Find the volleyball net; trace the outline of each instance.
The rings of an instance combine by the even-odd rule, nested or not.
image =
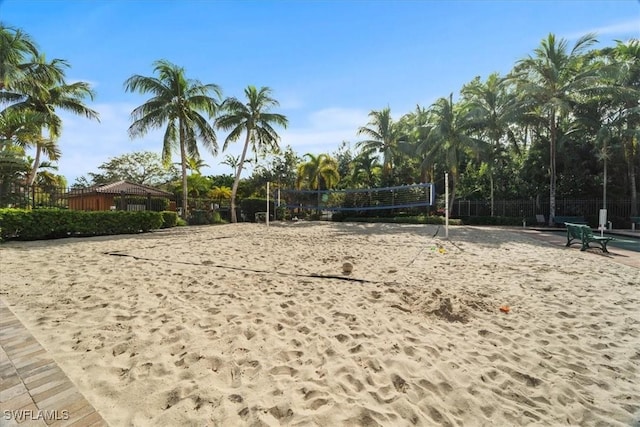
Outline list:
[[[433,206],[435,202],[435,186],[431,183],[409,185],[380,188],[332,190],[301,190],[283,189],[275,190],[272,195],[276,205],[282,208],[316,211],[341,212],[362,212],[382,210],[401,209],[410,209]]]

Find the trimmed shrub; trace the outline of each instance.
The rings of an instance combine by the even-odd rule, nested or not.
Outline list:
[[[161,212],[163,220],[163,223],[161,228],[169,228],[174,227],[177,225],[178,217],[177,213],[172,211],[163,211]]]
[[[159,229],[163,223],[162,215],[158,212],[143,211],[137,212],[115,211],[82,211],[51,209],[24,210],[18,209],[0,209],[0,239],[34,240],[60,238],[75,236],[89,236],[123,234],[145,232],[155,229]]]
[[[208,217],[208,211],[194,209],[189,211],[189,213],[187,221],[189,225],[201,225],[210,224],[210,221]]]

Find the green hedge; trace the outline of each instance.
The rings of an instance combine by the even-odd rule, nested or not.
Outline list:
[[[162,228],[168,228],[175,227],[177,224],[178,220],[178,216],[176,212],[172,211],[163,211],[161,212],[163,220]]]
[[[189,217],[187,221],[189,225],[200,225],[219,224],[226,223],[226,221],[222,220],[220,213],[218,211],[202,210],[198,210],[194,209],[189,211]]]
[[[89,236],[122,234],[144,232],[161,228],[163,224],[163,215],[158,212],[142,211],[138,212],[116,211],[83,211],[48,209],[25,210],[17,209],[0,209],[0,239],[5,240],[11,239],[24,240],[34,240],[60,238],[74,236]]]

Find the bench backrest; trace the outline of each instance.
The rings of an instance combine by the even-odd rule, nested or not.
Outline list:
[[[586,236],[592,235],[591,228],[587,225],[580,224],[576,224],[565,222],[566,227],[568,232],[572,237],[582,239],[584,233],[590,233]]]
[[[593,237],[594,235],[592,229],[588,226],[584,226],[583,230],[584,236],[589,237]]]

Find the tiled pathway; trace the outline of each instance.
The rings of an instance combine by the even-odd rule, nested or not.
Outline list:
[[[0,426],[48,426],[63,427],[67,426],[80,427],[107,426],[106,422],[87,400],[81,395],[74,385],[45,350],[4,303],[0,299]]]

